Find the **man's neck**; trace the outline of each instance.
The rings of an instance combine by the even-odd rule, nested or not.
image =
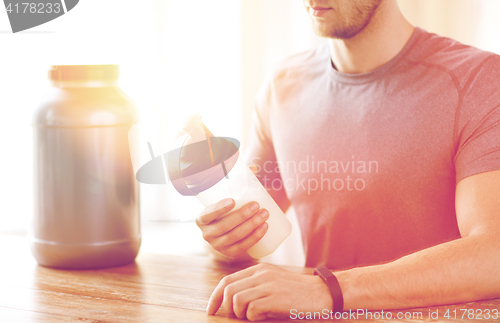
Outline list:
[[[368,25],[359,33],[355,36],[349,39],[329,39],[331,57],[334,67],[339,71],[343,73],[354,74],[367,73],[385,64],[398,54],[402,50],[414,31],[414,27],[405,19],[394,1],[387,1],[382,3]]]

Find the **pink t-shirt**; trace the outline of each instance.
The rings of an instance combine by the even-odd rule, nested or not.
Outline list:
[[[391,261],[416,251],[460,237],[455,211],[455,186],[465,177],[484,172],[500,169],[500,57],[417,28],[403,50],[387,64],[367,74],[343,74],[332,68],[328,44],[288,58],[267,80],[260,91],[253,119],[250,142],[246,150],[247,162],[260,166],[259,178],[277,199],[283,197],[293,205],[301,228],[307,266],[327,265],[330,269],[342,269]]]

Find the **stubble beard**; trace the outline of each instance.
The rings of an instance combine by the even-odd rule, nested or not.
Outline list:
[[[341,39],[349,39],[355,36],[365,29],[372,19],[378,8],[382,0],[376,0],[367,5],[361,6],[355,5],[354,8],[349,8],[348,12],[344,13],[338,13],[343,17],[342,21],[337,21],[330,23],[313,23],[313,28],[316,34],[321,37]]]

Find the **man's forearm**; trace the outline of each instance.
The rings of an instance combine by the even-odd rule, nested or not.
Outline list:
[[[500,239],[496,236],[478,234],[448,242],[414,253],[387,264],[356,268],[335,273],[339,280],[344,298],[344,309],[356,309],[360,308],[377,310],[417,307],[465,302],[496,297],[500,297]]]

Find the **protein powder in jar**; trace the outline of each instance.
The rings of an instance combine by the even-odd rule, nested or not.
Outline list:
[[[122,265],[134,261],[139,249],[141,241],[139,207],[139,188],[134,175],[128,143],[128,131],[137,121],[136,109],[133,103],[117,85],[119,70],[117,65],[69,65],[52,67],[48,74],[53,86],[33,116],[34,140],[34,157],[35,207],[33,220],[28,233],[31,250],[38,263],[45,266],[64,268],[98,268]]]

